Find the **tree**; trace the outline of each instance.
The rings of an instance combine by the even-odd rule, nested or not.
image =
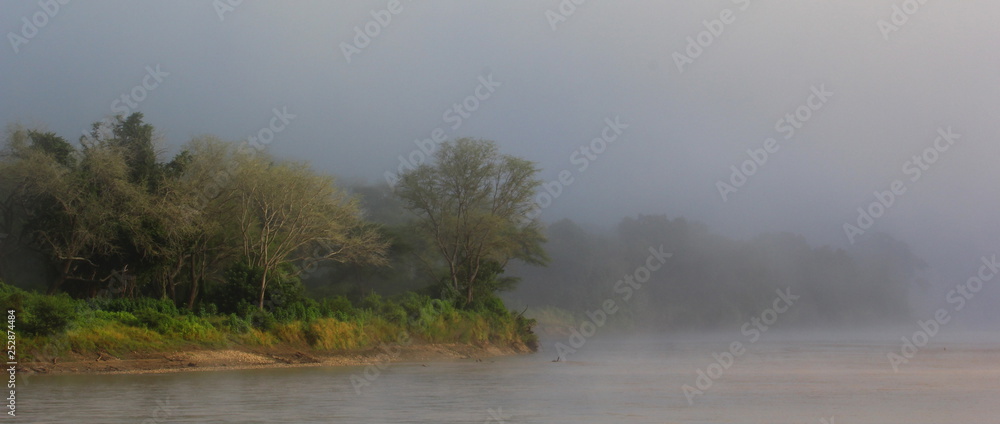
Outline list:
[[[63,140],[51,133],[44,133],[25,129],[18,125],[11,125],[7,128],[3,150],[0,154],[0,277],[8,281],[12,280],[11,265],[19,259],[25,259],[16,253],[24,253],[25,249],[19,249],[31,236],[31,229],[25,225],[41,191],[38,184],[45,180],[38,176],[44,176],[46,172],[58,170],[58,163],[71,167],[73,149]]]
[[[233,183],[233,195],[237,205],[235,220],[239,226],[244,258],[248,266],[261,270],[259,307],[263,308],[269,275],[283,264],[304,261],[330,260],[354,263],[384,264],[386,245],[375,228],[362,220],[357,201],[335,186],[331,177],[314,174],[305,164],[275,163],[260,153],[253,157],[241,157]]]
[[[232,170],[226,168],[227,164],[235,163],[233,144],[208,136],[192,139],[172,161],[163,167],[165,177],[161,188],[162,196],[159,212],[165,229],[161,252],[163,257],[160,273],[162,280],[161,295],[177,299],[176,290],[181,273],[186,271],[188,281],[187,308],[193,309],[204,283],[213,272],[219,276],[229,263],[240,254],[239,229],[232,217],[236,212],[236,204],[230,179]]]
[[[154,144],[154,127],[150,124],[142,122],[144,115],[140,112],[135,112],[126,117],[119,115],[115,116],[113,122],[97,122],[93,124],[90,137],[80,137],[80,143],[85,149],[98,145],[104,145],[118,150],[123,156],[129,170],[129,178],[132,183],[139,184],[149,189],[155,188],[160,178],[157,160],[157,155]]]
[[[541,245],[545,240],[538,222],[526,218],[533,208],[532,197],[542,182],[535,177],[539,171],[532,162],[512,156],[500,154],[494,141],[464,138],[443,143],[430,164],[424,164],[401,175],[396,191],[407,209],[416,214],[420,226],[430,238],[440,258],[447,268],[447,288],[454,294],[462,297],[466,306],[471,305],[478,294],[493,295],[498,276],[511,258],[534,264],[545,264],[547,257]]]
[[[142,223],[148,200],[143,190],[128,181],[128,169],[123,157],[115,150],[101,145],[83,150],[78,166],[70,168],[61,165],[53,156],[34,152],[24,159],[26,164],[36,171],[31,185],[34,199],[28,221],[34,239],[58,265],[58,276],[49,289],[50,293],[56,292],[67,279],[74,275],[82,280],[93,281],[100,267],[95,258],[119,251],[119,237],[140,239]],[[86,278],[81,265],[89,265],[90,277]]]

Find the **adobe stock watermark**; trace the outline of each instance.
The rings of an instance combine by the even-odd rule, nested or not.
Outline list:
[[[394,342],[389,345],[387,354],[388,354],[387,360],[367,365],[361,373],[355,373],[350,376],[350,381],[356,395],[361,395],[365,387],[369,386],[380,377],[382,372],[388,368],[391,361],[400,356],[402,352],[402,348],[412,344],[412,339],[407,331],[404,330],[398,334]]]
[[[704,369],[695,369],[697,376],[693,385],[685,384],[681,387],[689,406],[693,405],[695,397],[702,395],[712,387],[715,381],[721,378],[734,364],[736,359],[747,352],[743,342],[735,341],[730,344],[728,351],[720,353],[712,352],[713,361]],[[751,345],[757,342],[766,331],[777,322],[779,315],[788,311],[801,296],[791,294],[789,287],[784,290],[776,289],[777,296],[772,303],[772,307],[764,310],[759,317],[752,317],[750,321],[744,323],[740,329],[743,336],[749,337],[747,345]]]
[[[570,328],[570,335],[566,343],[556,342],[555,347],[557,354],[557,361],[565,361],[568,356],[575,353],[585,345],[587,341],[596,334],[598,329],[604,326],[609,318],[617,313],[619,309],[619,303],[613,298],[606,298],[598,309],[585,312],[586,319],[581,322],[578,327]],[[636,291],[642,288],[643,284],[650,280],[652,273],[660,269],[673,254],[663,251],[663,244],[658,248],[648,247],[650,254],[646,257],[644,265],[638,267],[631,273],[626,275],[614,284],[614,293],[618,295],[621,302],[628,303]]]
[[[907,185],[903,180],[898,179],[891,182],[887,190],[874,192],[874,200],[866,207],[857,207],[858,216],[855,225],[845,221],[842,227],[851,245],[855,243],[856,237],[862,235],[875,224],[875,221],[881,217],[894,205],[897,198],[905,194],[907,190]],[[925,148],[920,154],[915,155],[904,163],[901,170],[903,174],[910,176],[909,181],[914,183],[920,180],[925,172],[929,170],[932,165],[960,139],[961,135],[953,132],[952,127],[940,128],[936,131],[938,135],[929,147]]]
[[[255,134],[250,136],[238,145],[236,154],[252,158],[259,152],[265,149],[274,139],[277,135],[284,131],[287,127],[297,116],[288,112],[286,105],[280,109],[272,108],[272,115],[267,126],[260,128]],[[237,165],[237,161],[231,159],[224,168],[217,171],[213,179],[196,194],[196,209],[201,210],[205,208],[210,200],[218,196],[229,183]]]
[[[140,104],[155,90],[159,87],[170,73],[160,70],[160,63],[154,66],[145,66],[146,74],[142,77],[141,82],[114,99],[110,104],[111,116],[106,117],[99,122],[96,128],[82,131],[84,139],[94,143],[94,137],[99,135],[105,138],[113,138],[113,129],[119,116],[126,117],[137,110]]]
[[[8,367],[7,371],[9,375],[7,386],[9,393],[5,407],[9,416],[16,417],[17,379],[17,372],[19,356],[17,353],[18,348],[18,331],[14,331],[18,328],[17,319],[18,312],[12,308],[7,311],[7,337],[5,353],[7,360],[6,364]]]
[[[359,26],[354,27],[354,35],[350,43],[346,42],[341,42],[339,46],[344,57],[349,65],[352,61],[352,56],[362,53],[373,41],[379,37],[386,28],[390,25],[393,20],[394,16],[402,12],[403,6],[400,0],[389,0],[384,9],[370,9],[371,19]]]
[[[730,168],[731,172],[728,183],[718,179],[715,185],[724,203],[728,201],[730,195],[736,193],[748,182],[749,178],[756,174],[768,161],[771,155],[777,152],[781,147],[776,138],[770,137],[764,140],[760,148],[747,150],[747,158],[738,166],[733,164]],[[827,91],[824,84],[810,87],[811,93],[803,103],[777,121],[774,126],[775,131],[782,135],[784,141],[791,140],[799,129],[824,107],[835,94],[831,91]]]
[[[560,0],[556,8],[554,9],[547,9],[544,15],[552,31],[555,32],[558,25],[565,22],[576,13],[579,7],[584,5],[588,0]]]
[[[412,344],[412,339],[410,334],[406,329],[397,334],[395,341],[388,346],[387,351],[388,358],[386,360],[367,365],[361,373],[355,373],[350,376],[350,382],[356,394],[361,395],[365,387],[369,386],[375,382],[389,366],[391,361],[397,358],[401,355],[403,348]],[[412,327],[418,325],[417,320],[434,319],[443,312],[443,306],[439,303],[431,303],[430,314],[408,319],[408,327]]]
[[[234,12],[236,8],[242,4],[244,0],[213,0],[212,6],[216,13],[221,23],[225,21],[225,14]]]
[[[612,118],[604,118],[605,125],[600,132],[600,136],[594,138],[587,144],[581,145],[570,154],[569,161],[571,165],[576,165],[576,173],[581,174],[589,168],[592,162],[596,161],[600,155],[604,153],[611,144],[616,142],[630,125],[622,122],[619,115]],[[555,199],[559,198],[565,188],[573,184],[576,178],[572,169],[567,168],[560,171],[557,175],[557,179],[542,183],[542,190],[535,197],[531,208],[524,216],[521,223],[527,223],[539,217],[543,210],[551,206]]]
[[[737,17],[736,13],[733,9],[725,8],[719,14],[718,19],[704,20],[702,23],[705,29],[692,36],[686,37],[687,44],[683,50],[673,52],[672,57],[680,73],[685,71],[684,67],[690,65],[694,64],[695,60],[701,57],[705,50],[711,46],[724,33],[727,26],[735,22]],[[746,11],[751,4],[751,0],[731,0],[734,4],[738,6],[739,11]]]
[[[399,163],[395,171],[386,171],[382,174],[390,188],[394,188],[399,180],[399,175],[408,170],[414,170],[428,160],[440,144],[447,140],[448,131],[455,132],[488,100],[494,95],[497,89],[502,86],[501,82],[494,80],[492,73],[477,78],[479,83],[474,89],[472,93],[442,112],[442,121],[450,126],[444,127],[437,127],[431,130],[429,137],[414,139],[413,143],[418,147],[405,156],[399,154],[398,159]]]
[[[886,355],[894,373],[898,373],[900,366],[907,363],[916,356],[920,349],[925,347],[952,318],[951,312],[960,312],[967,306],[967,302],[983,289],[985,283],[993,280],[1000,272],[1000,264],[995,253],[990,259],[985,256],[981,257],[982,264],[975,275],[968,278],[964,283],[960,283],[947,293],[945,299],[948,304],[954,305],[952,311],[942,308],[936,310],[932,317],[924,321],[918,320],[917,324],[919,328],[909,337],[903,336],[898,353],[892,351]]]
[[[490,424],[495,423],[500,424],[504,424],[508,421],[505,420],[511,417],[504,417],[502,407],[499,407],[495,410],[491,408],[487,409],[488,418],[482,424]]]
[[[49,24],[50,20],[55,18],[60,11],[62,6],[68,4],[70,0],[42,0],[37,2],[39,10],[33,13],[30,18],[26,16],[21,18],[22,26],[21,24],[20,33],[8,32],[7,37],[15,54],[17,54],[21,51],[21,47],[27,44],[39,34],[40,30],[44,28]]]
[[[170,404],[170,399],[169,397],[164,400],[157,400],[156,402],[157,406],[153,410],[151,417],[146,419],[141,422],[143,424],[155,424],[168,422],[167,420],[174,415],[178,407]]]
[[[922,5],[926,4],[928,0],[906,0],[899,4],[893,4],[891,12],[887,19],[879,19],[875,24],[882,35],[885,41],[889,41],[890,34],[898,31],[909,22],[910,17],[914,15],[918,12]]]

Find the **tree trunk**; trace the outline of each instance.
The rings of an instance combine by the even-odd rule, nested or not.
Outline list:
[[[267,274],[266,270],[262,271],[261,283],[261,287],[259,303],[259,307],[262,311],[264,308],[264,301],[267,282]]]
[[[176,292],[176,285],[171,283],[169,287],[170,295],[170,299],[175,305],[177,301]]]
[[[48,294],[52,295],[57,293],[61,286],[68,277],[69,272],[72,264],[72,259],[68,259],[64,261],[63,267],[58,278],[53,282],[48,291]]]
[[[191,270],[191,289],[189,295],[187,306],[187,309],[192,310],[195,303],[198,291],[199,284],[199,280],[198,275],[196,268],[196,262],[192,256],[192,258],[190,266]]]
[[[176,291],[176,282],[177,276],[181,273],[184,263],[184,256],[182,255],[178,260],[175,268],[169,275],[167,279],[167,284],[170,288],[171,295],[171,299],[176,302],[176,297],[173,295]],[[161,295],[161,297],[166,297],[166,288],[163,288]]]

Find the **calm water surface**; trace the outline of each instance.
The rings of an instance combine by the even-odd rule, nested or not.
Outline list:
[[[32,376],[19,389],[17,422],[60,423],[616,423],[824,423],[965,423],[1000,423],[1000,345],[993,343],[938,343],[926,348],[894,373],[885,355],[897,347],[891,342],[829,342],[774,339],[753,344],[690,406],[682,390],[683,384],[695,385],[698,369],[706,369],[732,340],[657,338],[637,340],[590,340],[565,363],[553,363],[552,340],[545,344],[546,351],[535,355],[498,358],[484,362],[463,361],[391,364],[358,396],[350,380],[364,368],[305,368],[182,373],[153,375]]]

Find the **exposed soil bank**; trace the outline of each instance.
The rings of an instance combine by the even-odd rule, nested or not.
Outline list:
[[[357,366],[390,362],[406,362],[466,359],[474,362],[490,357],[532,353],[526,346],[509,346],[454,344],[424,344],[416,343],[406,346],[389,345],[358,351],[323,352],[286,346],[277,346],[265,348],[238,348],[218,350],[186,350],[143,354],[139,353],[122,358],[99,354],[92,358],[79,356],[50,363],[37,362],[21,364],[21,372],[28,374],[143,374],[198,371],[315,366]]]

